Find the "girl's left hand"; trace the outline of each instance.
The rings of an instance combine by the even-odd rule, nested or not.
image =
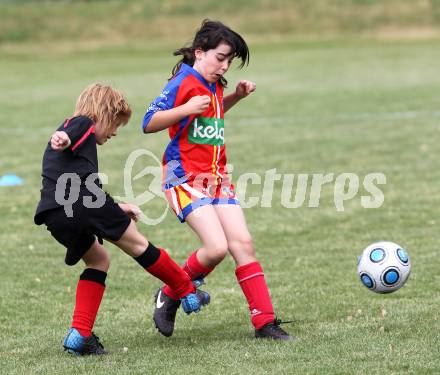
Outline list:
[[[256,84],[253,82],[246,80],[240,80],[236,87],[236,95],[241,99],[247,97],[248,95],[256,90]]]
[[[141,214],[141,212],[140,208],[135,205],[126,203],[119,203],[120,208],[132,219],[136,222],[137,222]]]

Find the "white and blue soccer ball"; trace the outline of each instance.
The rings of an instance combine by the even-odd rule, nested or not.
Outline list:
[[[411,263],[407,252],[402,247],[395,243],[391,242],[378,242],[370,245],[364,249],[362,254],[359,258],[358,263],[358,274],[363,285],[373,292],[380,293],[391,293],[401,288],[405,283],[409,276],[411,268]]]

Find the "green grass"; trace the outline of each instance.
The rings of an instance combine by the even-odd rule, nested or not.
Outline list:
[[[134,109],[133,119],[112,142],[99,149],[101,171],[109,174],[109,192],[123,196],[123,168],[127,157],[135,148],[147,148],[160,157],[166,142],[167,134],[141,135],[139,125],[147,105],[161,90],[174,62],[170,55],[173,47],[124,47],[72,52],[3,53],[0,59],[0,149],[1,157],[0,174],[15,173],[25,179],[25,186],[0,189],[1,242],[0,253],[0,367],[3,374],[57,373],[132,374],[221,374],[431,374],[440,373],[438,319],[440,280],[438,273],[439,222],[438,147],[440,86],[438,41],[403,42],[339,41],[322,42],[277,42],[251,45],[251,66],[242,72],[232,68],[228,76],[232,88],[239,77],[257,81],[257,92],[226,115],[228,157],[234,168],[233,179],[245,172],[263,173],[275,167],[279,173],[357,173],[361,178],[372,171],[386,174],[385,203],[380,209],[362,209],[360,195],[345,204],[345,212],[334,210],[332,184],[324,187],[319,208],[286,209],[280,205],[281,182],[276,183],[272,208],[255,207],[245,211],[260,260],[263,264],[278,316],[296,321],[285,328],[298,337],[293,343],[255,342],[245,302],[235,278],[232,260],[226,259],[207,280],[213,303],[200,314],[188,317],[178,315],[176,334],[169,340],[158,335],[152,324],[152,295],[159,284],[116,248],[108,245],[112,260],[107,290],[94,328],[112,354],[103,358],[71,358],[62,352],[61,342],[70,322],[75,286],[81,267],[67,268],[63,263],[63,250],[43,227],[33,226],[32,217],[39,198],[41,157],[47,139],[59,122],[71,113],[78,93],[93,80],[111,83],[125,92]],[[409,282],[402,290],[390,295],[374,295],[361,285],[356,274],[356,258],[367,244],[386,238],[407,247],[414,266]],[[138,226],[153,242],[165,246],[180,263],[199,244],[195,236],[169,213],[163,223],[155,227]],[[164,201],[158,198],[142,209],[160,212]],[[258,195],[262,188],[254,185],[248,192]]]
[[[260,37],[269,34],[286,36],[293,33],[299,35],[318,35],[322,36],[356,34],[396,34],[396,32],[413,35],[415,34],[438,33],[440,22],[440,3],[435,0],[313,0],[260,0],[222,1],[212,0],[196,1],[166,0],[158,2],[153,0],[78,0],[74,1],[62,0],[0,0],[0,12],[2,19],[0,26],[0,43],[26,43],[38,41],[81,41],[87,44],[91,41],[110,44],[125,44],[136,39],[152,41],[165,37],[174,40],[177,34],[183,42],[188,42],[201,20],[206,17],[223,20],[248,37]]]

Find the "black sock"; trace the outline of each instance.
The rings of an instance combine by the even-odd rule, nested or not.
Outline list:
[[[87,280],[96,282],[104,286],[105,286],[105,281],[107,276],[106,272],[91,268],[86,268],[80,276],[80,280]]]
[[[159,249],[155,247],[151,242],[148,246],[144,253],[139,256],[133,258],[145,269],[146,269],[155,263],[159,258],[161,253]]]

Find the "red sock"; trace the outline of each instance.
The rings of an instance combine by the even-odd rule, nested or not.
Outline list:
[[[197,258],[197,250],[191,254],[182,267],[182,268],[189,276],[191,280],[194,280],[201,277],[205,277],[215,268],[209,268],[202,265]],[[177,300],[178,298],[175,292],[169,285],[165,285],[163,290],[166,295],[173,299]]]
[[[194,251],[188,258],[182,267],[185,272],[190,276],[191,280],[194,280],[201,277],[205,277],[209,275],[208,274],[212,272],[214,268],[209,268],[201,264],[197,258],[197,251]]]
[[[177,300],[190,293],[194,292],[195,289],[187,273],[182,270],[170,257],[166,251],[162,249],[160,249],[161,254],[154,264],[146,268],[147,271],[153,275],[158,278],[171,287],[176,297],[175,299]]]
[[[263,270],[258,262],[254,262],[238,267],[235,272],[237,279],[248,302],[251,315],[251,319],[252,323],[256,329],[259,329],[268,323],[274,321],[275,317],[271,300],[266,282],[264,276]]]
[[[86,337],[91,336],[93,327],[96,317],[103,295],[106,286],[94,281],[86,280],[79,280],[76,291],[76,302],[73,316],[72,327],[77,329],[81,335]]]

